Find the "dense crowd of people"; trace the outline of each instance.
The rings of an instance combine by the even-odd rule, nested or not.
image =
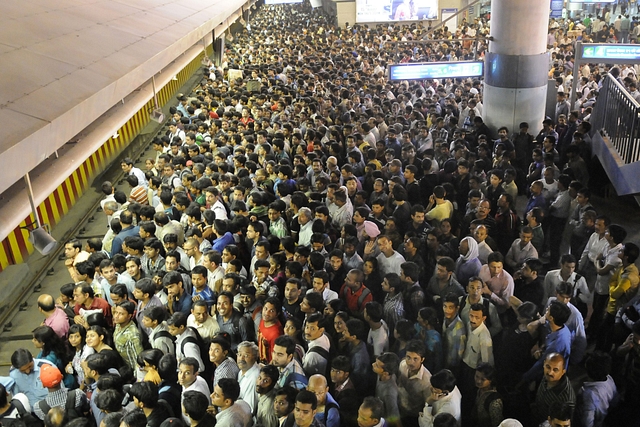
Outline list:
[[[569,106],[564,93],[574,39],[565,41],[562,26],[552,25],[550,74],[558,80],[558,108],[535,137],[524,122],[515,130],[502,127],[495,133],[483,122],[482,85],[478,80],[391,82],[385,78],[387,64],[402,61],[469,59],[487,48],[477,34],[488,34],[488,21],[463,22],[453,33],[443,28],[430,37],[457,41],[397,49],[390,42],[424,38],[426,31],[421,25],[335,28],[321,13],[306,5],[262,7],[230,44],[221,67],[212,66],[191,96],[180,95],[167,131],[152,141],[156,156],[145,160],[145,171],[127,157],[121,164],[129,188],[124,192],[105,181],[103,206],[107,231],[103,239],[69,240],[64,247],[70,282],[60,288],[60,295],[40,295],[37,306],[45,321],[33,331],[34,349],[17,348],[11,358],[12,370],[0,387],[0,422],[6,426],[129,426],[308,427],[601,426],[617,414],[628,422],[637,415],[640,392],[640,306],[637,245],[627,240],[625,227],[598,213],[590,201],[590,105]],[[579,103],[594,101],[602,75],[596,66],[583,72]]]

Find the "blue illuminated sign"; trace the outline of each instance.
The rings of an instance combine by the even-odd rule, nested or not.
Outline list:
[[[442,62],[420,63],[394,64],[389,66],[389,77],[390,81],[401,80],[438,79],[451,78],[474,77],[481,77],[484,73],[484,63],[480,61],[478,62],[467,62]]]
[[[564,0],[551,0],[550,7],[551,11],[550,16],[552,18],[561,18],[562,16],[562,12],[564,4]]]
[[[587,44],[582,46],[582,53],[581,57],[584,59],[612,60],[640,60],[640,45],[628,45],[606,44]]]

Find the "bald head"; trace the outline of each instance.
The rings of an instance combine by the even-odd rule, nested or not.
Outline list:
[[[562,354],[556,353],[550,353],[545,359],[545,361],[555,363],[560,363],[564,364],[565,360]]]
[[[65,413],[63,409],[59,407],[51,408],[45,417],[45,425],[52,426],[62,426],[66,421],[65,417]]]
[[[329,390],[326,377],[320,374],[313,374],[309,379],[307,390],[313,392],[316,396],[318,401],[318,405],[323,405],[326,401],[326,395]]]
[[[308,388],[319,386],[320,387],[324,387],[326,388],[328,386],[326,377],[323,375],[319,374],[315,374],[310,377],[308,384]]]
[[[55,310],[55,303],[54,299],[51,295],[47,294],[44,294],[40,295],[37,301],[38,306],[42,311],[47,312],[51,312]]]

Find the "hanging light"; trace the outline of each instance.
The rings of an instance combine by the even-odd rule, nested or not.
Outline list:
[[[29,231],[29,241],[35,248],[39,253],[43,255],[47,255],[53,251],[57,247],[58,243],[49,233],[44,227],[39,227]]]

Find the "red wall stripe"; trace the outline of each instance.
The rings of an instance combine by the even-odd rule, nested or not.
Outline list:
[[[69,194],[68,189],[66,185],[66,180],[61,187],[63,194],[63,196],[66,202],[67,208],[71,205],[71,198]]]

